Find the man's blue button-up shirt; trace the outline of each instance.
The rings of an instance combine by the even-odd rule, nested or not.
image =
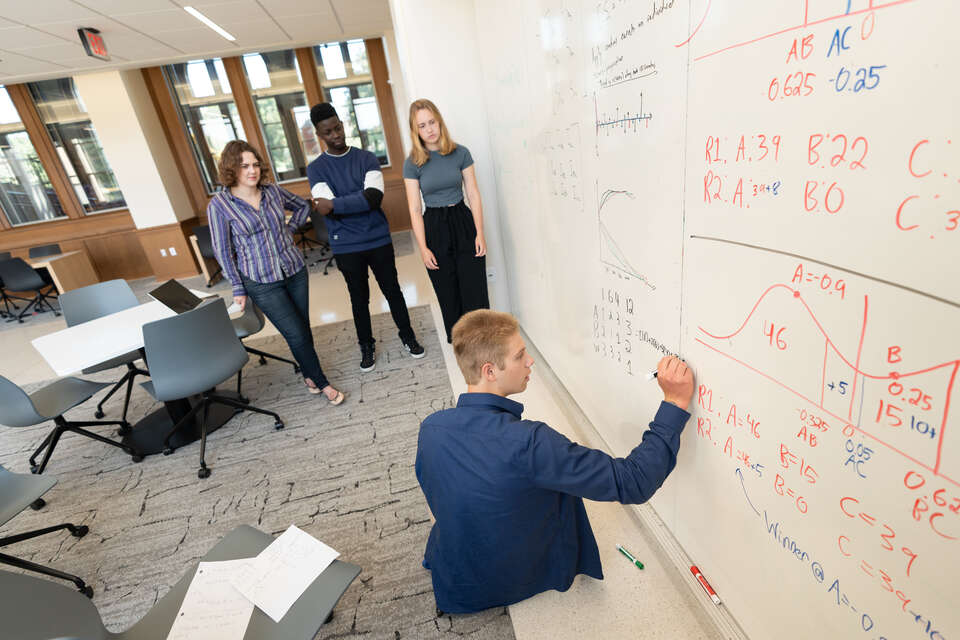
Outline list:
[[[639,444],[626,458],[614,458],[601,451],[577,445],[542,422],[521,419],[523,404],[487,392],[461,394],[456,408],[434,413],[421,423],[415,469],[417,477],[436,520],[426,546],[424,566],[430,569],[438,608],[449,613],[464,613],[511,604],[548,589],[567,590],[579,572],[601,580],[603,576],[598,548],[581,498],[632,504],[648,501],[675,466],[681,433],[690,413],[664,401]]]

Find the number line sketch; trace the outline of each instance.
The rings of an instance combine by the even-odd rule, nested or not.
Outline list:
[[[855,376],[848,418],[844,418],[824,406],[823,395],[819,403],[774,377],[699,338],[695,341],[770,380],[845,424],[852,426],[864,435],[959,487],[960,483],[941,472],[942,449],[949,413],[952,392],[960,364],[960,359],[951,360],[919,369],[903,372],[893,371],[880,374],[868,372],[860,368],[860,360],[866,328],[868,305],[867,296],[864,296],[864,315],[861,329],[856,361],[852,363],[836,345],[800,292],[788,284],[772,284],[761,294],[741,324],[735,330],[724,335],[713,333],[699,325],[698,329],[705,337],[719,341],[728,341],[742,333],[764,300],[771,295],[781,295],[785,292],[803,307],[806,316],[810,318],[825,341],[825,349],[830,349]],[[876,434],[869,431],[857,420],[857,425],[853,425],[852,412],[854,398],[857,394],[856,376],[875,381],[891,381],[890,385],[911,378],[943,369],[949,370],[949,378],[944,391],[944,404],[935,451],[935,460],[932,465],[920,460]],[[820,384],[826,381],[826,356]],[[863,388],[861,384],[859,395],[862,401]]]
[[[850,12],[849,1],[847,5],[847,12],[811,21],[808,21],[809,0],[804,0],[804,19],[802,23],[787,27],[778,31],[759,36],[753,39],[733,44],[693,58],[695,62],[728,51],[793,31],[841,19],[860,14],[873,12],[878,10],[918,1],[919,0],[893,0],[884,3],[874,4],[874,0],[870,0],[868,7]]]
[[[637,125],[642,122],[647,126],[652,118],[652,113],[644,113],[643,108],[643,92],[640,95],[640,107],[638,113],[633,113],[628,110],[622,115],[619,107],[615,107],[614,115],[600,114],[598,108],[596,94],[594,94],[595,118],[595,125],[597,136],[601,131],[619,128],[625,133],[628,129],[635,131],[637,130]]]

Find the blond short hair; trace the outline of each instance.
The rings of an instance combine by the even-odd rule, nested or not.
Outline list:
[[[457,362],[467,384],[476,384],[480,382],[481,367],[488,362],[493,364],[502,371],[506,364],[508,340],[519,331],[519,325],[517,320],[512,314],[484,309],[479,309],[470,312],[461,317],[452,329],[452,344]]]

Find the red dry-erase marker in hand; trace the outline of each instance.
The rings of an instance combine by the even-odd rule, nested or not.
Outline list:
[[[690,567],[691,572],[716,605],[720,605],[721,601],[713,589],[706,580],[697,566],[694,565]]]

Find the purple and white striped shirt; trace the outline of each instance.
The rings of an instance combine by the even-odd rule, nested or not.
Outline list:
[[[294,244],[293,233],[307,221],[311,207],[308,201],[274,184],[263,184],[261,188],[261,199],[259,211],[226,189],[215,194],[207,207],[207,216],[215,254],[224,274],[231,283],[234,296],[246,295],[241,276],[260,283],[276,282],[299,272],[305,264],[301,253]],[[294,212],[289,221],[285,223],[284,209]]]

